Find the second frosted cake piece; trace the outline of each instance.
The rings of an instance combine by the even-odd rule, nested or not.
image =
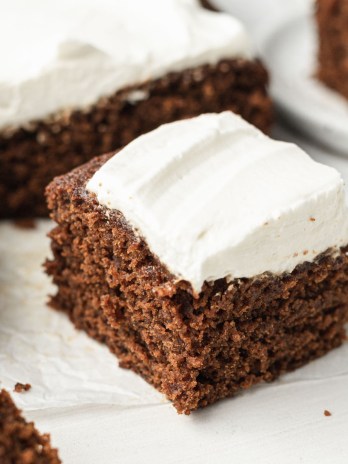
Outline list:
[[[137,137],[165,123],[195,116],[207,112],[234,111],[267,133],[270,129],[272,118],[272,104],[267,92],[268,76],[263,66],[255,56],[251,41],[243,25],[236,19],[224,13],[214,13],[202,8],[197,0],[61,0],[53,4],[44,0],[36,0],[34,4],[24,0],[13,0],[2,7],[0,18],[0,53],[3,63],[0,72],[0,218],[38,216],[47,215],[44,197],[44,188],[56,176],[69,171],[96,156],[122,147]]]
[[[54,259],[47,263],[47,269],[59,289],[50,303],[68,314],[75,324],[106,344],[119,357],[121,366],[133,369],[171,399],[178,411],[186,413],[262,381],[270,381],[282,373],[300,366],[339,345],[344,337],[344,324],[348,317],[348,260],[345,247],[348,243],[348,220],[342,179],[336,170],[313,161],[295,145],[274,141],[231,112],[210,114],[166,125],[137,139],[115,155],[98,158],[51,183],[47,192],[51,216],[58,224],[51,234]]]

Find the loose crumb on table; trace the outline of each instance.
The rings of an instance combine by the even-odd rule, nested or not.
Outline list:
[[[31,389],[31,385],[28,383],[25,384],[18,382],[15,385],[14,390],[15,392],[20,393],[28,391]]]

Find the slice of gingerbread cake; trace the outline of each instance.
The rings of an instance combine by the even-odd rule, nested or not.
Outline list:
[[[168,397],[180,413],[186,413],[232,395],[261,381],[269,381],[322,355],[341,344],[348,315],[348,216],[342,179],[336,170],[315,162],[297,146],[273,140],[230,111],[167,124],[135,140],[116,154],[102,156],[53,181],[46,191],[52,219],[58,224],[50,234],[54,258],[45,264],[59,290],[51,300],[52,306],[67,313],[76,326],[107,345],[118,357],[121,366],[134,370]]]
[[[13,0],[2,7],[0,18],[0,48],[3,65],[0,72],[0,217],[43,215],[47,213],[44,197],[44,188],[54,176],[62,174],[87,161],[93,156],[111,151],[126,144],[136,137],[157,127],[161,124],[198,115],[205,112],[235,111],[264,131],[269,131],[272,117],[272,105],[267,93],[267,72],[255,57],[244,27],[240,22],[227,14],[209,11],[201,6],[197,0],[63,0],[54,3],[40,0],[32,4],[24,0]]]
[[[319,46],[318,53],[319,66],[318,71],[318,77],[328,86],[342,94],[344,97],[348,98],[348,3],[346,0],[317,0],[316,7],[316,18],[317,22]]]
[[[50,442],[50,437],[46,434],[42,435],[37,431],[33,422],[27,422],[23,417],[13,402],[8,392],[2,389],[0,392],[0,460],[1,464],[61,464],[57,450],[52,448]]]

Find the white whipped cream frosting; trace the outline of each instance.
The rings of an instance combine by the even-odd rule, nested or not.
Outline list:
[[[191,119],[164,125],[132,142],[102,166],[87,183],[87,190],[95,193],[100,203],[108,208],[120,210],[132,226],[146,241],[150,249],[174,275],[191,283],[197,293],[204,282],[226,277],[230,279],[256,276],[268,271],[277,274],[293,270],[297,264],[312,260],[319,254],[331,248],[336,249],[348,243],[348,215],[342,178],[335,169],[315,162],[296,145],[273,140],[230,111],[218,114],[207,114]]]
[[[124,87],[160,77],[169,72],[178,71],[208,63],[213,65],[223,58],[248,57],[252,55],[248,37],[240,22],[226,14],[211,12],[202,8],[196,0],[12,0],[1,5],[0,24],[0,55],[2,59],[0,70],[0,128],[17,126],[33,120],[45,117],[60,110],[84,108],[96,102],[99,98],[110,95]]]

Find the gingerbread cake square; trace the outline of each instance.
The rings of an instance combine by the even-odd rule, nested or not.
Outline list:
[[[42,0],[33,5],[24,0],[12,0],[2,11],[0,17],[0,47],[3,63],[0,73],[0,217],[25,217],[47,215],[44,197],[44,189],[54,176],[62,174],[98,155],[108,152],[126,144],[136,137],[170,121],[187,118],[206,112],[235,111],[266,132],[271,128],[272,106],[267,91],[268,78],[266,70],[254,55],[248,35],[240,22],[227,14],[209,11],[201,6],[197,0],[107,0],[100,2],[93,0],[62,0],[53,4]]]
[[[233,113],[209,114],[165,125],[136,139],[118,153],[101,156],[53,181],[46,191],[52,218],[57,224],[50,234],[54,258],[46,262],[46,269],[59,290],[49,304],[67,314],[77,327],[108,346],[117,356],[122,367],[132,369],[166,395],[180,413],[188,413],[263,381],[269,381],[318,357],[341,344],[348,315],[348,216],[342,179],[336,170],[315,162],[295,145],[272,140]]]
[[[348,40],[348,2],[345,0],[317,0],[316,7],[316,15],[319,45],[318,56],[319,63],[318,72],[318,77],[328,86],[340,93],[348,99],[348,50],[347,46]]]
[[[0,390],[0,460],[1,464],[60,464],[61,460],[59,458],[57,450],[51,447],[50,438],[48,434],[40,434],[35,427],[34,422],[27,422],[15,405],[8,392],[4,390]]]

